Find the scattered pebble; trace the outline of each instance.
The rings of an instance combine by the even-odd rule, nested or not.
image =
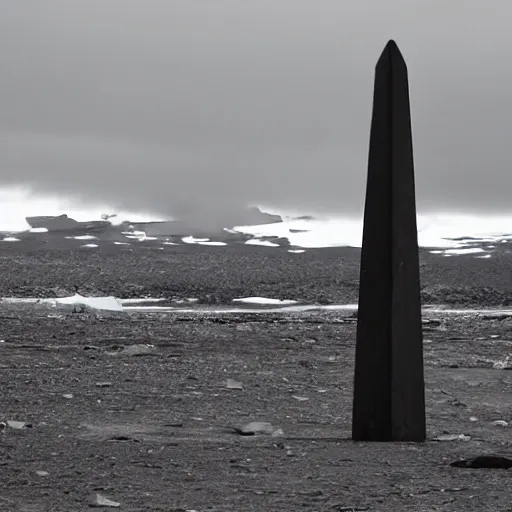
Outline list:
[[[95,507],[120,508],[120,503],[116,502],[105,497],[100,494],[96,494],[92,501],[90,506]]]
[[[439,436],[433,438],[434,441],[441,441],[439,442],[448,441],[468,441],[472,438],[471,437],[463,434],[447,434]]]
[[[502,369],[507,370],[512,369],[512,363],[510,359],[510,356],[506,356],[504,360],[496,361],[493,364],[493,368],[498,369]]]
[[[226,387],[229,389],[241,390],[244,388],[243,387],[242,383],[230,378],[229,377],[226,381]]]
[[[145,344],[134,344],[136,345],[131,345],[123,347],[123,348],[120,352],[121,355],[132,356],[138,356],[153,355],[155,352],[155,348],[153,345]]]
[[[25,428],[28,426],[26,422],[8,420],[6,423],[8,427],[13,429],[20,430]]]
[[[112,382],[96,382],[95,385],[97,387],[105,388],[106,387],[110,387],[112,386]]]
[[[260,434],[271,435],[275,437],[284,435],[283,430],[279,428],[275,428],[271,423],[267,422],[251,422],[239,429],[234,429],[242,435],[253,435]]]
[[[512,468],[512,459],[507,458],[502,456],[492,455],[482,455],[484,456],[479,456],[469,459],[458,460],[451,463],[450,466],[454,467],[469,468],[475,468],[473,469],[482,468],[507,469]]]
[[[365,506],[354,506],[356,505],[350,506],[336,505],[332,508],[337,512],[365,512],[370,510],[370,508]]]

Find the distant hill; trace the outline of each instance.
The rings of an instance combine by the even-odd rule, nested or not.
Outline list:
[[[49,231],[89,230],[90,231],[101,230],[111,226],[111,223],[107,221],[95,221],[79,222],[69,217],[65,214],[58,216],[40,216],[26,217],[27,223],[33,228],[45,228]]]
[[[278,215],[274,215],[261,212],[257,206],[227,213],[223,212],[218,217],[214,211],[211,215],[199,214],[188,214],[179,219],[170,221],[146,222],[127,221],[115,227],[121,231],[130,229],[145,232],[148,236],[199,235],[206,235],[221,231],[225,228],[229,228],[238,225],[255,225],[281,222],[282,218]],[[112,224],[107,220],[98,221],[80,222],[64,214],[57,216],[35,216],[26,218],[27,223],[33,228],[46,228],[48,232],[65,231],[88,231],[99,232],[112,229]]]

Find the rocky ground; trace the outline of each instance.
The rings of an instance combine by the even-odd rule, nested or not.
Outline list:
[[[197,245],[164,245],[160,243],[135,243],[130,247],[108,244],[89,250],[80,249],[75,240],[60,240],[60,242],[43,244],[31,242],[5,243],[0,247],[0,296],[37,297],[51,297],[74,294],[77,289],[85,295],[114,295],[121,298],[151,296],[171,299],[198,298],[200,304],[228,304],[234,298],[246,296],[264,296],[283,299],[294,299],[300,302],[321,304],[357,302],[360,249],[347,248],[308,249],[301,254],[289,253],[287,247],[270,247],[248,246],[241,242],[221,247],[212,247]],[[421,249],[422,296],[424,304],[439,303],[464,306],[512,306],[512,258],[511,243],[504,243],[487,259],[481,259],[472,254],[448,257]]]
[[[43,305],[0,304],[0,384],[2,392],[0,447],[0,511],[69,512],[88,510],[92,506],[131,511],[390,511],[512,511],[511,471],[500,469],[469,469],[450,467],[450,461],[491,452],[511,457],[512,373],[506,358],[512,351],[512,318],[488,315],[426,315],[424,328],[428,442],[419,444],[352,443],[350,434],[355,318],[351,312],[286,314],[210,315],[75,312]],[[354,302],[357,298],[357,250],[347,249],[314,250],[292,255],[284,249],[250,247],[170,247],[169,251],[103,249],[95,252],[31,249],[16,243],[0,252],[0,295],[49,296],[73,291],[75,283],[85,291],[124,297],[149,294],[171,298],[194,297],[205,303],[229,303],[233,297],[258,295],[312,302]],[[422,251],[423,295],[432,301],[484,306],[510,303],[509,255],[505,249],[500,256],[482,261],[468,256],[444,258]],[[256,435],[241,435],[240,429],[252,421],[266,423],[250,427]]]

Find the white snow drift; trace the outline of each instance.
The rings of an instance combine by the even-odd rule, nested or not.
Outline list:
[[[114,311],[123,311],[123,307],[119,300],[112,296],[104,297],[86,297],[79,294],[74,295],[69,297],[50,299],[26,298],[1,298],[2,301],[10,303],[25,303],[30,304],[45,303],[57,306],[60,304],[71,305],[83,305],[88,306],[94,309]]]
[[[241,298],[233,299],[233,302],[237,302],[254,304],[285,305],[295,304],[298,302],[294,300],[284,300],[276,299],[261,297],[247,297],[245,298]]]

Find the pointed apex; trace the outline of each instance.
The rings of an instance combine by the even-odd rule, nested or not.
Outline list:
[[[377,67],[384,65],[385,66],[390,65],[391,61],[404,63],[402,64],[405,65],[405,60],[398,47],[398,46],[394,40],[389,40],[384,49],[377,63]]]
[[[384,49],[382,53],[383,55],[387,54],[392,55],[398,55],[403,58],[398,46],[394,40],[389,40]]]

